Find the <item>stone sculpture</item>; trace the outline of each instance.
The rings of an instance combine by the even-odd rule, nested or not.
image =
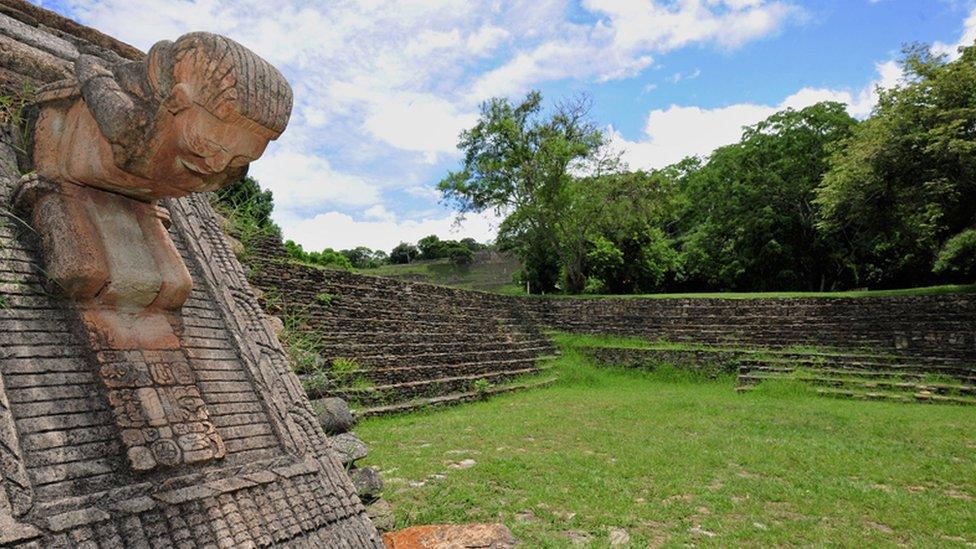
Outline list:
[[[80,55],[75,62],[75,77],[40,90],[33,148],[34,174],[23,182],[14,199],[20,209],[29,212],[42,240],[48,274],[80,308],[131,466],[138,470],[218,459],[225,455],[224,443],[211,421],[173,327],[170,312],[180,308],[191,291],[190,276],[167,232],[168,214],[153,201],[218,189],[243,177],[248,167],[286,127],[292,104],[291,88],[278,70],[236,42],[213,34],[192,32],[173,42],[158,42],[144,60],[109,66],[97,56]]]
[[[0,47],[19,56],[0,55],[0,80],[11,74],[41,84],[30,122],[32,142],[25,150],[23,138],[0,123],[0,203],[17,205],[20,215],[0,207],[0,291],[4,300],[0,317],[0,547],[252,547],[256,546],[377,547],[382,544],[343,466],[315,414],[222,231],[208,197],[200,193],[237,180],[287,124],[292,101],[290,89],[278,71],[239,44],[219,36],[199,32],[155,45],[148,55],[20,0],[1,0]],[[41,64],[57,71],[32,70]]]

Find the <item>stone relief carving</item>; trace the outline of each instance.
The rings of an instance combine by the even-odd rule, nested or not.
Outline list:
[[[180,319],[177,313],[192,291],[190,275],[168,233],[169,215],[156,201],[216,189],[238,180],[287,125],[292,105],[291,89],[282,75],[264,60],[229,38],[207,33],[188,33],[174,42],[158,42],[144,60],[111,65],[96,57],[81,54],[74,63],[75,77],[40,89],[33,138],[33,173],[23,179],[14,197],[15,205],[28,215],[41,240],[48,277],[78,306],[93,355],[133,470],[204,462],[225,457],[226,447],[211,420],[176,332]]]

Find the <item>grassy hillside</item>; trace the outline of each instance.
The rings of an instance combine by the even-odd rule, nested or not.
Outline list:
[[[397,265],[385,265],[379,268],[358,270],[360,273],[469,289],[505,293],[515,293],[520,290],[513,281],[513,277],[520,267],[519,262],[512,255],[490,252],[480,252],[475,254],[475,259],[472,265],[463,267],[454,266],[446,259],[427,261],[417,261],[409,264]]]

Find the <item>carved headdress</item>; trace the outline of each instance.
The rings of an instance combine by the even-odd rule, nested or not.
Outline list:
[[[175,85],[188,84],[194,101],[222,120],[243,122],[250,129],[273,139],[280,135],[288,122],[292,106],[292,91],[284,76],[273,66],[240,44],[224,36],[203,32],[185,34],[175,41],[160,41],[152,47],[146,59],[146,75],[156,101],[166,101]]]

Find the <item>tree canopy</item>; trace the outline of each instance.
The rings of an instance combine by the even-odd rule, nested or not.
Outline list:
[[[842,103],[824,102],[800,110],[786,109],[744,129],[741,139],[702,158],[693,157],[653,172],[627,172],[609,147],[606,135],[588,118],[588,101],[575,99],[544,110],[540,93],[532,92],[518,103],[496,98],[483,103],[477,124],[461,134],[458,146],[463,154],[462,166],[439,183],[443,198],[461,214],[491,210],[503,215],[497,246],[515,252],[524,264],[520,279],[533,291],[598,292],[820,290],[921,285],[942,282],[972,282],[976,272],[976,54],[976,47],[964,48],[956,60],[933,54],[927,46],[915,45],[905,49],[902,83],[880,93],[874,114],[861,122],[851,117]]]

